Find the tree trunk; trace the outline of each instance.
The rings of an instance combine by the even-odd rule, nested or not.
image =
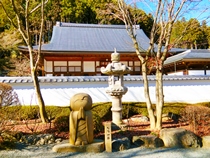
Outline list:
[[[47,113],[46,113],[44,101],[42,96],[39,83],[37,75],[37,72],[36,71],[32,69],[31,72],[31,73],[33,80],[34,85],[37,98],[39,107],[40,119],[41,117],[42,123],[50,122],[49,121],[47,117]]]
[[[142,73],[144,84],[144,93],[146,101],[147,108],[150,121],[150,129],[153,130],[155,129],[155,119],[154,112],[152,108],[152,105],[149,93],[149,88],[147,75],[147,71],[146,62],[142,62]]]
[[[156,74],[156,120],[157,118],[156,123],[156,130],[160,130],[162,127],[162,113],[164,102],[163,87],[163,82],[162,78],[163,76],[162,71],[158,68],[157,67]]]
[[[42,97],[39,83],[37,75],[37,66],[39,62],[40,59],[42,34],[43,30],[44,16],[44,4],[45,4],[49,1],[47,0],[44,3],[44,0],[42,0],[40,4],[39,4],[34,8],[30,11],[30,0],[25,1],[24,6],[20,4],[20,7],[19,4],[20,3],[15,3],[15,1],[13,0],[11,0],[10,3],[12,7],[11,9],[14,11],[16,21],[13,21],[14,17],[13,15],[12,18],[11,18],[4,6],[2,2],[0,0],[0,4],[4,7],[2,7],[8,18],[14,27],[19,31],[28,47],[30,62],[31,74],[33,81],[39,106],[40,112],[40,116],[43,123],[47,122],[48,121],[47,114],[45,110],[45,106],[44,101]],[[33,15],[31,14],[39,9],[40,7],[41,9],[41,17],[42,15],[41,21],[40,40],[39,45],[39,49],[37,54],[35,55],[32,54],[36,52],[33,52],[32,45],[30,26],[31,26],[30,21],[30,15]],[[35,64],[34,60],[36,55],[38,55],[36,62]],[[23,17],[25,22],[23,23],[22,24]],[[20,8],[22,9],[20,10],[19,8]]]
[[[34,63],[32,51],[32,47],[30,45],[28,46],[29,52],[30,62],[31,74],[33,81],[34,86],[37,98],[39,107],[40,117],[42,121],[42,123],[44,123],[48,122],[48,120],[47,113],[46,113],[44,101],[41,93],[39,82],[38,80],[36,68],[34,67]]]

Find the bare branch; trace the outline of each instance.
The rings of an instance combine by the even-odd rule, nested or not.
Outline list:
[[[126,29],[134,44],[135,50],[136,48],[136,53],[138,57],[141,61],[142,62],[144,62],[145,61],[141,54],[140,47],[143,50],[139,45],[136,39],[135,26],[134,27],[131,19],[130,14],[126,5],[123,0],[118,0],[118,6],[120,9],[120,11],[123,17],[123,22],[125,23]]]
[[[23,30],[23,25],[21,23],[20,16],[17,8],[16,7],[14,0],[11,0],[11,2],[13,9],[15,13],[15,17],[16,15],[18,25],[17,26],[19,27],[17,27],[22,36],[26,43],[27,43],[27,39],[28,39],[26,34],[25,33],[24,28]]]
[[[177,11],[174,16],[173,21],[174,22],[177,18],[184,5],[187,1],[188,0],[182,0],[182,2],[178,8]]]
[[[25,26],[26,30],[26,31],[28,43],[30,42],[30,37],[29,24],[29,13],[28,15],[29,11],[29,1],[31,0],[26,0],[25,9],[25,24],[26,28]]]
[[[42,7],[42,2],[30,11],[30,14],[34,12],[38,9]],[[44,3],[44,5],[48,3],[48,0],[46,0]]]
[[[159,11],[161,6],[161,1],[163,0],[159,0],[159,1],[156,11],[154,18],[153,24],[150,35],[150,45],[148,49],[148,53],[150,53],[154,48],[154,42],[155,36],[157,29],[156,31],[157,25],[157,23]]]
[[[37,69],[39,61],[40,61],[41,50],[42,42],[43,27],[44,25],[44,6],[45,4],[43,0],[41,2],[41,24],[40,33],[39,38],[40,36],[39,40],[38,55],[36,62],[34,67],[36,68],[34,69]]]

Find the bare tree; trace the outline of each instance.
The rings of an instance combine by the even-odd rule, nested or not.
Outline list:
[[[43,123],[48,122],[47,114],[45,110],[45,105],[41,92],[37,74],[37,69],[40,59],[42,40],[41,36],[42,37],[44,21],[44,6],[48,1],[41,0],[41,3],[31,9],[30,3],[31,5],[32,1],[33,0],[25,0],[25,2],[20,2],[17,0],[10,0],[10,3],[12,7],[12,11],[14,12],[15,18],[11,17],[11,15],[9,12],[4,6],[3,2],[1,0],[0,3],[1,5],[8,18],[14,27],[19,31],[27,45],[29,54],[30,62],[31,75],[33,80],[34,86],[36,93],[40,111],[40,116]],[[32,47],[31,33],[30,30],[30,17],[33,15],[31,14],[37,11],[41,11],[40,25],[39,44],[38,51],[35,52]]]
[[[0,108],[4,107],[5,106],[16,105],[20,105],[20,104],[17,93],[15,92],[11,86],[5,83],[0,83]]]
[[[162,127],[162,111],[164,103],[163,84],[163,64],[166,58],[166,56],[170,49],[170,39],[172,30],[174,23],[187,0],[171,0],[170,2],[166,0],[158,0],[152,28],[150,35],[150,44],[148,49],[144,50],[140,47],[139,42],[136,37],[135,28],[135,19],[131,18],[136,16],[130,14],[129,10],[130,6],[126,4],[124,0],[118,0],[118,14],[112,14],[116,16],[124,22],[126,26],[127,31],[133,42],[138,57],[141,62],[142,66],[142,74],[144,82],[144,92],[146,100],[147,108],[150,120],[150,126],[151,130],[160,130]],[[155,111],[152,107],[149,91],[148,80],[147,76],[148,72],[148,67],[147,67],[149,60],[152,57],[156,71],[156,107]],[[158,32],[159,36],[157,42],[157,46],[155,43],[155,38]]]

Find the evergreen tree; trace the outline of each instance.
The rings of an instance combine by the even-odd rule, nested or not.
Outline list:
[[[204,21],[201,26],[199,22],[197,19],[191,19],[188,21],[187,21],[184,19],[181,20],[176,22],[173,29],[172,34],[170,41],[173,46],[173,47],[177,47],[189,49],[206,49],[208,46],[208,27]]]
[[[61,3],[61,21],[67,22],[80,23],[97,23],[96,18],[96,13],[91,6],[91,2],[87,0],[82,0],[84,1],[78,0],[63,0],[59,3]]]
[[[7,74],[12,67],[12,62],[10,61],[11,51],[10,49],[5,49],[1,47],[0,48],[0,76],[4,76],[7,75]]]
[[[208,27],[206,21],[204,21],[206,20],[202,21],[201,29],[203,33],[203,38],[200,45],[200,48],[205,49],[209,48],[210,44],[210,27]]]
[[[188,47],[189,48],[193,49],[193,48],[197,49],[199,47],[197,47],[201,42],[203,37],[203,33],[201,29],[199,21],[196,19],[190,19],[187,24],[189,26],[191,26],[186,30],[186,34],[183,39],[186,44]]]

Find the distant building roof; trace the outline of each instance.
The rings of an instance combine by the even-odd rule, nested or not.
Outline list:
[[[79,52],[92,52],[90,53],[99,52],[109,52],[107,53],[113,52],[114,48],[119,52],[135,52],[132,41],[126,30],[125,25],[110,25],[88,24],[83,24],[69,23],[57,22],[56,26],[53,27],[53,31],[52,38],[49,44],[42,45],[42,52],[54,52],[58,53]],[[136,35],[139,46],[141,51],[144,52],[148,49],[149,45],[149,38],[147,37],[142,29],[140,29],[139,25],[136,25]],[[182,49],[174,49],[174,48],[169,51],[172,52],[179,52],[184,50]],[[37,49],[37,46],[34,46],[34,49]],[[27,48],[25,47],[18,47],[21,48]]]
[[[191,50],[188,50],[182,53],[169,57],[165,60],[164,65],[166,65],[177,62],[184,61],[210,61],[210,50],[208,49],[195,49]]]

